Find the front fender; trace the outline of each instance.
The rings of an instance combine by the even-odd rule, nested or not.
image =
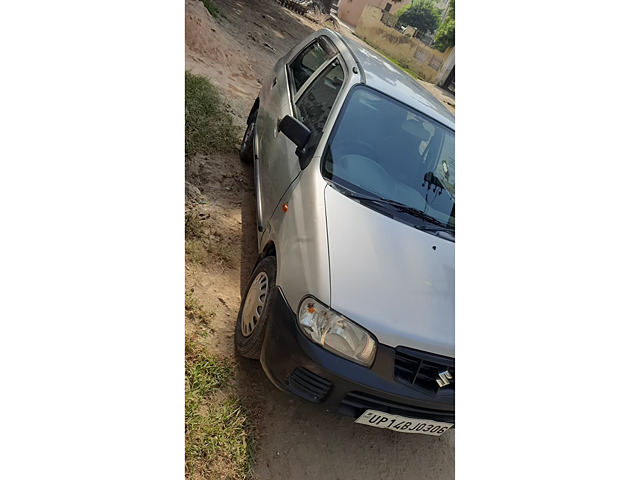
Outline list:
[[[331,298],[330,285],[330,272],[324,194],[326,183],[315,169],[311,165],[297,176],[287,190],[268,222],[261,240],[261,252],[271,240],[275,244],[277,260],[277,281],[292,309],[296,310],[301,299],[308,294],[312,294],[323,303],[330,305]],[[285,213],[282,207],[286,202],[288,209]]]

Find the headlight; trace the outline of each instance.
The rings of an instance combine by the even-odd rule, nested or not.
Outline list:
[[[373,362],[376,351],[376,341],[368,332],[343,316],[327,307],[312,297],[307,297],[302,301],[298,314],[298,322],[303,333],[311,340],[329,351],[360,364],[370,367]]]

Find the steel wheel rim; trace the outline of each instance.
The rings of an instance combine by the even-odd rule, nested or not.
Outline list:
[[[241,330],[243,337],[249,337],[254,331],[261,319],[261,317],[264,312],[264,308],[269,285],[268,277],[265,272],[260,272],[254,279],[248,292],[245,301],[242,314]]]

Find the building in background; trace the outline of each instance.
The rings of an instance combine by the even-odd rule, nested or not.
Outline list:
[[[353,27],[357,26],[360,17],[366,5],[368,4],[381,9],[387,12],[393,13],[405,6],[410,4],[412,0],[403,0],[398,3],[394,3],[390,0],[340,0],[338,7],[338,18],[349,25]]]
[[[413,0],[403,0],[398,3],[394,3],[390,0],[340,0],[337,7],[338,16],[342,21],[353,27],[357,26],[360,17],[366,5],[368,4],[381,9],[386,12],[394,13],[401,8],[411,4]],[[433,0],[433,2],[442,12],[442,19],[446,14],[449,7],[449,0]]]
[[[372,5],[365,5],[356,28],[355,33],[358,37],[387,55],[405,68],[409,68],[414,74],[424,81],[448,88],[454,83],[455,47],[450,47],[443,52],[436,49],[423,39],[415,36],[416,30],[412,27],[402,27],[398,29],[398,23],[395,17]],[[454,90],[455,86],[449,90]]]

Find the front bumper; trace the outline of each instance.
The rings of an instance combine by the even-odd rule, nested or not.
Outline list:
[[[285,299],[281,290],[277,288],[273,314],[268,325],[261,353],[260,361],[268,378],[279,388],[321,405],[327,409],[356,418],[369,409],[415,418],[421,418],[450,423],[455,423],[454,391],[449,391],[429,395],[397,382],[394,377],[394,367],[395,349],[379,343],[375,360],[371,368],[359,365],[329,352],[307,339],[299,329],[295,315]]]

